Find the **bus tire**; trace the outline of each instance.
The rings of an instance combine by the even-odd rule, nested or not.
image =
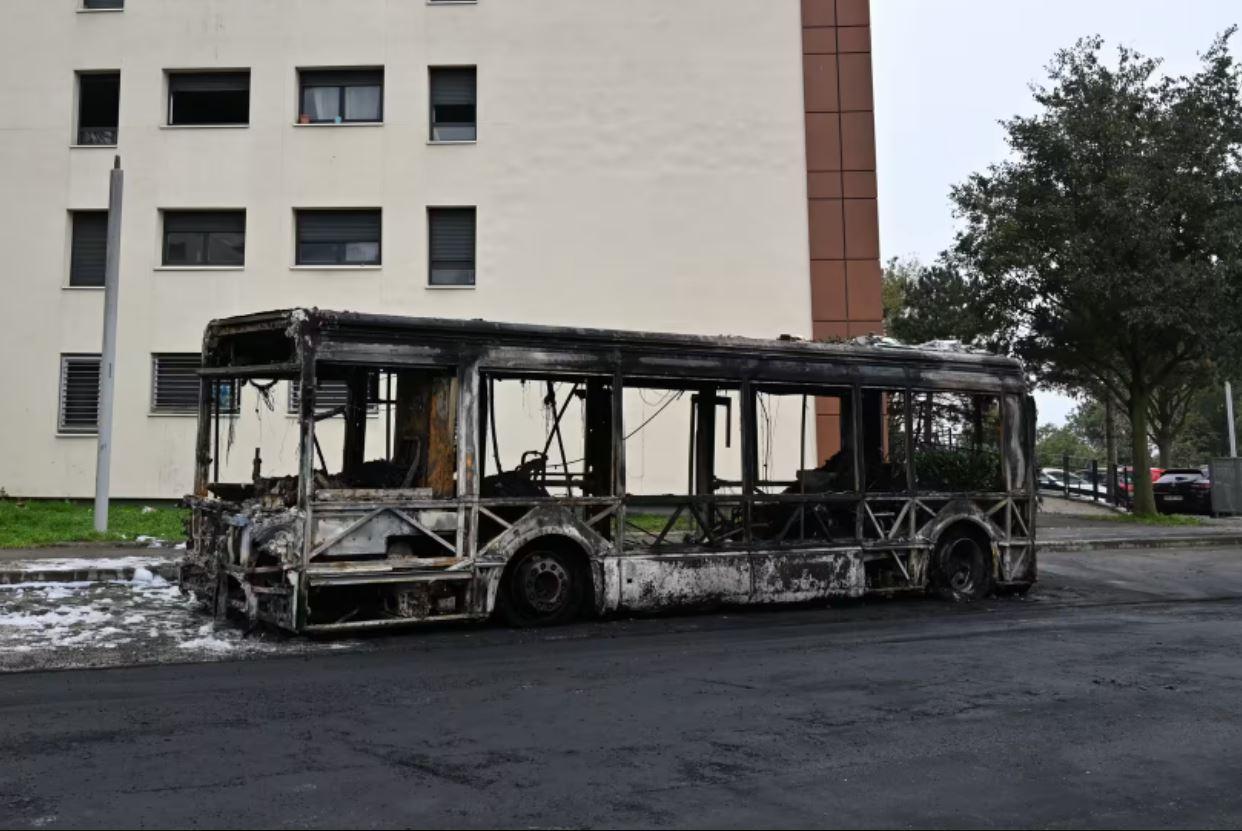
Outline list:
[[[561,547],[537,542],[516,555],[509,563],[502,578],[498,600],[498,611],[502,620],[510,626],[525,628],[562,625],[573,620],[582,609],[589,579],[582,558]]]
[[[992,593],[994,588],[991,546],[983,533],[965,529],[951,529],[941,537],[937,544],[931,570],[931,589],[936,596],[952,602],[971,602],[984,599]]]

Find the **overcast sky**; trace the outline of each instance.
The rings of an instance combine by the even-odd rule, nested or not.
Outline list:
[[[1164,58],[1167,72],[1178,74],[1191,71],[1215,35],[1242,18],[1240,0],[1185,0],[1179,3],[1151,0],[871,0],[882,257],[915,256],[927,262],[950,243],[955,226],[948,197],[950,186],[1005,155],[1006,149],[998,120],[1033,109],[1028,83],[1045,79],[1044,68],[1056,49],[1072,45],[1082,35],[1101,34],[1110,48],[1121,42],[1147,55]],[[1040,421],[1061,422],[1073,403],[1059,396],[1040,395]],[[1242,57],[1242,35],[1234,37],[1233,53]]]

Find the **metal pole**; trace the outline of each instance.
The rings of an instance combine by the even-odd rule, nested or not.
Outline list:
[[[1236,426],[1235,422],[1232,391],[1231,382],[1225,381],[1225,388],[1226,408],[1228,424],[1228,431],[1230,454],[1230,458],[1237,458]]]
[[[110,463],[112,444],[119,281],[119,264],[123,178],[119,154],[115,159],[113,169],[110,173],[109,206],[107,232],[103,335],[99,378],[100,382],[98,413],[98,447],[94,512],[94,527],[97,532],[106,532],[108,527],[110,475]]]
[[[1119,502],[1116,465],[1117,461],[1113,399],[1112,390],[1104,389],[1106,464],[1109,473],[1108,490],[1109,502],[1115,505]]]

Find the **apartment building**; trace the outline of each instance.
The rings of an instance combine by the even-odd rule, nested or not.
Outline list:
[[[112,490],[118,497],[169,498],[185,493],[191,479],[198,351],[205,323],[216,317],[290,306],[697,333],[836,338],[878,331],[881,320],[868,0],[638,0],[596,4],[580,0],[7,0],[0,38],[0,241],[9,256],[0,271],[5,299],[0,305],[0,484],[10,495],[87,497],[93,489],[109,169],[118,155],[125,171]],[[683,468],[653,444],[649,467]],[[834,412],[817,414],[822,437],[833,433]],[[297,390],[277,391],[282,417]]]

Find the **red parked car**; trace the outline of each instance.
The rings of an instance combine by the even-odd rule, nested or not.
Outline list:
[[[1129,466],[1120,466],[1118,470],[1118,493],[1119,501],[1126,505],[1131,504],[1133,499],[1133,468]],[[1165,468],[1151,467],[1151,479],[1154,485],[1165,472]]]

